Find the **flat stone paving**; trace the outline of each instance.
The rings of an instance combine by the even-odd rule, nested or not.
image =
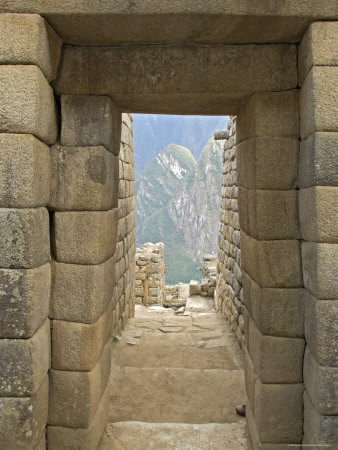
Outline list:
[[[241,350],[222,316],[213,310],[213,300],[198,296],[194,296],[188,300],[185,315],[178,315],[171,309],[156,307],[146,308],[137,304],[135,318],[130,320],[122,335],[113,346],[110,382],[110,399],[108,424],[99,450],[117,449],[134,450],[164,449],[221,450],[246,449],[246,424],[244,419],[236,415],[234,406],[245,402],[244,376]]]

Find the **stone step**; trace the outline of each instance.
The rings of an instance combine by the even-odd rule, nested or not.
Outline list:
[[[230,341],[232,337],[223,333],[211,332],[206,333],[201,330],[199,334],[179,333],[159,333],[150,335],[143,333],[139,338],[137,333],[124,334],[122,340],[113,346],[112,359],[113,366],[145,367],[150,368],[163,367],[197,369],[224,369],[233,370],[241,368],[241,357],[240,352],[237,356],[231,347]]]
[[[203,424],[165,423],[123,422],[109,423],[101,443],[99,450],[205,450],[243,450],[247,448],[247,444],[245,419],[241,419],[241,423],[233,424],[229,423],[225,424],[217,424],[213,423]]]
[[[110,378],[110,387],[109,422],[126,421],[139,421],[161,423],[189,423],[193,424],[204,423],[231,423],[238,422],[242,419],[235,412],[235,405],[245,403],[244,382],[244,375],[242,370],[225,370],[215,369],[209,370],[174,368],[149,368],[127,367],[113,367]]]

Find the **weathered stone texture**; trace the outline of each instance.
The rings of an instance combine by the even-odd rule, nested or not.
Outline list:
[[[52,351],[53,357],[52,364],[52,368],[57,370],[74,371],[91,371],[95,366],[104,346],[110,338],[113,318],[113,311],[112,302],[110,302],[106,309],[96,322],[92,324],[88,324],[65,321],[57,320],[53,320],[53,332]]]
[[[61,55],[61,49],[62,41],[55,32],[42,17],[37,14],[0,14],[0,64],[29,64],[38,66],[42,71],[49,82],[56,77],[57,70]]]
[[[338,365],[337,352],[338,285],[337,278],[338,256],[338,235],[337,226],[338,220],[337,197],[338,190],[337,165],[338,126],[337,115],[338,92],[337,87],[338,62],[337,43],[337,22],[321,22],[310,25],[299,47],[299,68],[301,88],[300,101],[301,134],[300,171],[299,213],[302,236],[302,262],[304,283],[307,293],[305,300],[305,335],[307,343],[304,362],[304,380],[306,390],[304,396],[304,430],[303,445],[311,445],[318,449],[324,445],[334,448],[338,446],[337,429],[337,369]]]
[[[245,339],[244,332],[244,320],[242,314],[243,291],[242,286],[241,251],[240,246],[240,230],[238,206],[238,198],[237,175],[238,167],[236,153],[236,118],[232,117],[228,123],[229,139],[225,142],[223,158],[223,170],[222,193],[220,204],[220,227],[218,241],[218,251],[216,301],[217,307],[221,310],[236,336],[240,345],[244,346]]]
[[[262,287],[273,288],[297,288],[302,286],[301,260],[300,255],[300,244],[298,240],[283,240],[261,241],[257,240],[241,231],[242,265],[243,269],[249,274],[252,279]]]
[[[299,177],[300,187],[303,188],[314,186],[338,186],[338,160],[337,156],[338,152],[338,132],[316,132],[301,142],[300,146],[299,169]]]
[[[163,243],[151,244],[153,243],[145,243],[143,247],[136,249],[135,264],[135,301],[145,306],[149,306],[153,304],[163,305],[165,293],[165,276],[164,253],[164,247]]]
[[[338,283],[337,275],[338,259],[338,244],[332,244],[308,242],[302,242],[302,261],[303,269],[304,285],[315,298],[322,299],[337,299]]]
[[[30,397],[14,397],[0,398],[0,414],[1,418],[0,439],[1,446],[4,450],[36,448],[41,440],[41,436],[45,429],[48,411],[48,379],[47,375],[38,390]]]
[[[243,277],[244,302],[251,314],[251,316],[257,327],[263,335],[286,337],[304,337],[304,297],[305,293],[303,288],[295,289],[281,289],[262,288],[256,283],[244,272]]]
[[[39,266],[48,261],[50,257],[49,228],[49,218],[47,208],[25,209],[0,209],[0,266],[10,268],[31,268]]]
[[[336,448],[338,444],[337,431],[338,420],[336,415],[329,415],[327,416],[318,414],[306,391],[304,394],[304,433],[303,444],[314,445],[320,448],[324,445],[329,447]]]
[[[247,140],[254,137],[294,137],[298,139],[299,135],[298,100],[298,90],[291,90],[287,92],[275,92],[257,93],[252,96],[246,105],[240,112],[240,126],[237,127],[237,143]]]
[[[120,148],[121,126],[121,114],[118,108],[108,96],[74,95],[61,95],[61,102],[62,123],[61,132],[61,144],[65,146],[104,146],[118,157]]]
[[[85,46],[67,46],[64,50],[62,62],[55,86],[58,93],[75,94],[110,95],[122,110],[129,111],[151,113],[214,114],[235,113],[255,91],[288,90],[297,88],[298,77],[296,63],[296,45],[222,45],[212,46],[208,44],[194,45],[172,45],[160,46],[131,44],[120,46],[95,47]],[[249,69],[251,77],[247,76]]]
[[[300,92],[300,108],[301,112],[300,129],[302,139],[306,139],[308,136],[317,131],[323,131],[336,132],[338,129],[338,116],[337,112],[338,98],[338,90],[336,85],[336,81],[338,76],[338,67],[330,66],[313,66],[306,78]]]
[[[303,239],[307,241],[317,242],[338,243],[338,186],[317,186],[300,190],[299,199],[299,211],[301,231]]]
[[[284,239],[296,239],[300,237],[298,214],[298,195],[296,190],[283,191],[271,190],[249,190],[239,187],[239,208],[240,228],[248,234],[257,239],[263,240]]]
[[[54,143],[57,135],[57,127],[56,110],[54,102],[53,91],[39,68],[33,65],[0,65],[0,89],[2,93],[0,100],[0,132],[32,134],[48,144]]]
[[[51,148],[51,170],[52,174],[51,183],[51,196],[49,204],[51,209],[62,211],[71,210],[69,211],[82,210],[86,211],[93,210],[108,210],[117,207],[119,175],[118,158],[101,146],[81,147],[68,147],[56,145]]]
[[[52,265],[53,277],[53,286],[50,313],[52,318],[54,319],[93,324],[104,311],[109,302],[112,298],[115,281],[115,259],[112,257],[100,265],[89,265],[67,264],[54,262]]]
[[[0,206],[10,208],[24,208],[44,206],[48,203],[50,190],[50,161],[49,148],[44,144],[33,136],[24,134],[12,134],[2,133],[0,136]]]
[[[48,426],[48,448],[52,450],[58,450],[66,447],[73,449],[79,448],[82,450],[91,450],[97,448],[105,428],[107,421],[109,397],[109,387],[107,387],[102,397],[93,419],[89,427],[87,428],[75,428],[55,426]]]
[[[338,316],[338,300],[318,300],[308,293],[305,303],[305,334],[307,342],[312,354],[320,365],[334,367],[338,367],[338,355],[337,348],[338,332],[337,328]]]
[[[249,342],[248,349],[256,372],[259,378],[262,383],[285,383],[302,383],[303,358],[305,339],[300,339],[270,336],[262,335],[252,320],[250,320],[249,331]]]
[[[283,190],[292,189],[296,188],[297,178],[298,144],[298,138],[270,136],[268,137],[261,136],[240,142],[237,146],[238,184],[247,189],[254,189]],[[270,128],[266,131],[272,133]]]
[[[338,44],[337,40],[338,28],[338,22],[315,22],[310,25],[303,38],[299,47],[299,53],[298,57],[299,61],[299,71],[300,83],[302,84],[312,66],[338,66]]]
[[[114,255],[116,242],[117,228],[117,218],[118,212],[116,208],[109,211],[102,211],[60,212],[54,213],[54,248],[56,260],[59,262],[81,264],[100,264]]]
[[[303,384],[263,384],[256,380],[255,389],[255,396],[254,413],[258,431],[261,442],[266,442],[272,444],[292,443],[293,444],[300,443],[302,439],[303,429]]]
[[[7,0],[2,7],[3,12],[26,12],[39,13],[54,25],[68,43],[82,45],[108,45],[112,43],[122,44],[126,42],[141,43],[196,43],[204,42],[219,43],[298,42],[311,22],[319,20],[335,20],[337,16],[336,0],[308,0],[304,2],[288,2],[282,5],[278,0],[272,0],[268,5],[259,1],[251,2],[244,0],[226,0],[226,3],[218,0],[196,0],[190,4],[180,0],[170,2],[160,3],[156,0],[135,3],[130,9],[126,0],[112,3],[111,0],[97,0],[87,3],[71,0],[59,4],[52,0],[44,0],[40,4],[33,0],[18,1],[14,0]]]
[[[0,365],[0,397],[25,397],[32,396],[38,389],[42,382],[45,378],[50,367],[50,337],[49,322],[47,319],[31,339],[0,339],[0,352],[1,356]]]
[[[0,269],[0,337],[16,339],[32,337],[35,332],[48,316],[51,284],[51,273],[50,266],[48,263],[40,267],[33,269]]]
[[[110,372],[111,358],[111,346],[109,342],[105,347],[100,358],[94,368],[90,371],[79,371],[81,372],[52,370],[50,376],[49,416],[48,421],[50,425],[62,426],[76,428],[88,428],[94,417],[103,394],[107,385]]]
[[[305,351],[304,362],[304,371],[303,369],[305,387],[308,395],[311,400],[312,404],[316,405],[319,415],[337,415],[338,409],[338,367],[326,367],[319,364],[311,353],[311,352],[308,346]]]
[[[304,295],[301,258],[300,230],[298,208],[298,140],[299,136],[298,91],[294,91],[254,94],[237,116],[237,157],[239,174],[237,192],[240,232],[241,260],[243,288],[241,314],[247,352],[246,357],[247,419],[252,449],[284,450],[289,442],[299,448],[302,438],[303,379],[304,327]],[[230,266],[230,270],[235,273],[234,268]]]

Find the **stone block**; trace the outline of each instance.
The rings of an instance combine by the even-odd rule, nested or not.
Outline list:
[[[310,399],[306,391],[304,392],[304,429],[303,448],[307,445],[322,447],[327,446],[330,448],[337,448],[338,444],[338,437],[337,433],[338,423],[338,416],[324,416],[319,414]]]
[[[296,239],[300,237],[298,214],[298,195],[296,190],[283,191],[271,190],[247,190],[240,187],[239,190],[239,202],[238,202],[240,222],[240,228],[250,235],[261,240],[286,239]]]
[[[57,262],[81,264],[99,264],[105,261],[114,255],[116,243],[118,219],[117,216],[118,212],[116,208],[109,211],[100,211],[62,212],[56,212],[54,215],[54,249]]]
[[[50,258],[49,221],[49,216],[46,208],[26,209],[10,209],[4,208],[0,210],[0,266],[10,268],[31,268],[39,266],[47,262]]]
[[[77,95],[61,95],[61,111],[62,115],[61,132],[61,144],[65,146],[98,146],[102,145],[115,154],[119,155],[121,132],[121,112],[109,96]]]
[[[253,238],[241,231],[241,251],[242,269],[246,271],[251,278],[262,287],[281,288],[285,288],[301,287],[302,283],[301,265],[300,258],[300,243],[296,240],[286,240],[260,241]]]
[[[319,299],[338,299],[338,281],[337,277],[338,257],[338,244],[315,243],[311,242],[302,242],[302,258],[304,285],[310,292],[315,297]]]
[[[336,85],[336,81],[338,76],[338,67],[320,66],[313,66],[309,72],[304,82],[300,92],[300,122],[301,138],[305,140],[308,136],[317,131],[336,132],[338,129],[338,117],[337,113],[338,95],[338,90]]]
[[[189,296],[195,295],[199,295],[201,292],[201,287],[200,283],[194,280],[192,280],[190,281],[189,290]]]
[[[299,143],[297,138],[279,137],[266,137],[262,136],[246,140],[237,145],[238,183],[239,185],[248,189],[253,189],[284,190],[296,188],[297,178],[298,154]]]
[[[109,397],[109,387],[107,387],[98,407],[94,418],[88,428],[72,428],[56,426],[48,426],[48,446],[49,450],[57,450],[69,448],[71,449],[92,450],[97,448],[99,444],[107,422]]]
[[[0,19],[0,64],[29,64],[38,66],[41,69],[48,81],[53,80],[56,76],[57,70],[61,55],[61,49],[62,41],[54,31],[40,15],[36,14],[1,14]]]
[[[328,186],[318,186],[299,190],[299,213],[302,238],[307,241],[334,243],[338,243],[338,187]]]
[[[288,338],[262,335],[252,320],[250,320],[249,329],[249,352],[256,372],[259,378],[262,383],[302,383],[303,356],[305,343],[304,339],[294,338]]]
[[[35,449],[39,442],[46,425],[48,410],[48,376],[45,376],[44,380],[39,388],[33,396],[29,397],[11,397],[4,398],[0,397],[0,414],[1,418],[0,429],[0,438],[1,448],[5,450],[20,449]]]
[[[338,66],[338,45],[337,41],[338,27],[338,22],[315,22],[310,25],[303,38],[299,47],[298,53],[300,85],[302,84],[309,70],[314,66]]]
[[[261,92],[253,94],[246,105],[237,116],[237,122],[236,131],[237,143],[247,140],[254,137],[299,137],[298,102],[298,90],[290,90],[283,92]]]
[[[61,320],[91,324],[97,321],[106,308],[113,295],[113,290],[115,283],[115,264],[114,257],[112,257],[104,263],[97,265],[82,265],[58,263],[54,262],[52,266],[53,274],[53,288],[51,296],[51,305],[50,312],[51,318]]]
[[[0,65],[0,90],[2,93],[0,100],[1,117],[0,118],[0,132],[26,134],[32,134],[48,144],[54,143],[57,136],[57,122],[53,91],[44,77],[41,71],[37,66],[23,65]]]
[[[290,444],[280,443],[263,443],[260,441],[255,420],[251,405],[247,403],[246,408],[246,419],[249,432],[248,443],[248,450],[289,450],[291,446],[294,450],[302,450],[302,445],[301,443],[298,445],[294,443]]]
[[[172,114],[222,114],[226,111],[230,113],[236,110],[255,92],[278,91],[295,89],[298,83],[297,64],[297,45],[226,45],[170,45],[158,46],[146,45],[112,45],[104,47],[78,46],[68,46],[64,49],[61,69],[55,86],[57,93],[109,95],[125,111]],[[148,75],[156,73],[156,80]],[[74,80],[74,72],[78,76]]]
[[[0,338],[25,339],[32,337],[35,332],[48,316],[50,298],[51,280],[51,272],[49,263],[34,269],[0,269]]]
[[[305,333],[307,344],[310,348],[313,355],[321,366],[325,366],[338,367],[338,353],[337,349],[338,333],[337,325],[338,321],[338,300],[318,300],[308,293],[305,303]]]
[[[31,396],[36,392],[48,372],[50,365],[50,335],[49,322],[47,319],[31,339],[0,339],[0,352],[1,356],[0,365],[0,397],[4,396],[15,397]]]
[[[254,286],[258,286],[257,283],[253,284],[252,279],[249,277],[247,273],[243,271],[242,273],[243,289],[243,303],[249,313],[251,314],[251,299],[253,294],[252,289]]]
[[[46,450],[47,446],[46,439],[46,429],[44,428],[41,435],[40,439],[38,443],[34,449],[35,450]]]
[[[256,283],[245,273],[245,281],[243,285],[244,289],[244,299],[249,297],[250,301],[250,308],[252,317],[257,327],[263,335],[286,337],[304,337],[304,298],[305,290],[301,288],[295,289],[262,288]]]
[[[118,202],[118,186],[119,182],[118,165],[118,157],[109,152],[102,146],[80,147],[69,147],[57,145],[51,148],[51,170],[52,174],[51,183],[51,196],[49,205],[51,209],[64,211],[67,210],[108,210],[117,206]]]
[[[309,346],[307,346],[305,351],[304,362],[304,368],[303,372],[304,376],[304,384],[311,401],[316,407],[320,415],[338,415],[338,367],[327,367],[319,365],[311,352]]]
[[[49,200],[50,188],[50,162],[49,149],[50,148],[31,135],[2,133],[0,136],[0,156],[1,160],[0,167],[0,207],[25,208],[43,206],[47,205]]]
[[[248,353],[247,349],[244,349],[244,358],[245,376],[245,380],[246,394],[248,399],[248,403],[254,407],[255,385],[257,378],[254,367],[249,354]]]
[[[303,431],[303,384],[263,384],[256,380],[255,391],[255,403],[254,408],[258,434],[262,443],[266,442],[272,444],[290,443],[294,444],[301,443]]]
[[[50,387],[48,425],[54,425],[75,428],[88,428],[94,417],[100,401],[106,388],[110,371],[111,353],[111,347],[110,342],[105,346],[99,360],[93,369],[89,372],[83,371],[78,372],[72,371],[67,371],[51,370],[50,377]]]
[[[338,154],[338,133],[330,132],[316,132],[300,143],[299,170],[299,179],[301,188],[309,187],[318,185],[321,186],[338,186],[338,160],[336,155]]]
[[[52,351],[53,357],[52,364],[52,368],[56,370],[75,371],[89,371],[93,369],[101,353],[104,346],[110,337],[112,324],[112,302],[110,302],[106,310],[94,324],[86,324],[56,320],[53,321],[53,332]]]

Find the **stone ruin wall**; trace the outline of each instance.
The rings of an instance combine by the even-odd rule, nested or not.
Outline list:
[[[150,243],[145,243],[143,247],[136,250],[135,262],[134,267],[136,267],[135,280],[135,289],[136,303],[143,304],[144,306],[157,305],[163,305],[165,294],[165,276],[164,253],[164,245],[161,243],[154,244]]]
[[[216,289],[217,277],[216,278],[217,265],[217,261],[216,256],[210,255],[203,255],[203,264],[201,268],[200,267],[202,277],[201,284],[201,295],[207,297],[214,297]]]
[[[108,95],[61,95],[57,105],[50,83],[56,76],[62,45],[61,40],[42,17],[32,14],[0,15],[0,30],[6,30],[1,40],[0,92],[0,151],[1,155],[0,212],[0,281],[1,285],[0,344],[2,382],[0,386],[1,440],[9,448],[46,448],[46,423],[49,448],[96,448],[106,423],[109,394],[107,384],[110,367],[110,337],[113,327],[122,327],[132,308],[123,316],[123,305],[129,298],[119,295],[127,282],[122,263],[116,276],[115,269],[115,245],[123,239],[127,242],[118,261],[129,261],[127,246],[132,254],[134,217],[127,209],[119,215],[117,191],[121,120],[120,112]],[[282,87],[266,85],[252,94],[237,116],[237,153],[244,302],[243,313],[246,340],[244,345],[249,448],[285,447],[288,443],[336,446],[337,404],[333,380],[337,373],[335,318],[337,314],[337,131],[337,22],[318,22],[310,25],[299,46],[287,44],[283,56],[296,81]],[[285,74],[276,70],[277,78],[283,78]],[[298,68],[293,57],[298,50]],[[271,51],[281,46],[267,45]],[[113,279],[118,281],[115,294]]]
[[[242,313],[243,297],[241,259],[239,218],[238,207],[237,163],[236,156],[236,117],[231,117],[228,124],[229,137],[224,145],[222,175],[222,185],[220,205],[220,223],[218,241],[217,272],[217,280],[216,301],[217,309],[221,311],[228,322],[236,336],[240,346],[243,346],[245,341],[244,332],[244,321]]]
[[[49,82],[55,78],[61,54],[61,39],[39,15],[0,15],[0,28],[5,31],[1,41],[1,56],[5,55],[5,63],[0,66],[0,90],[7,93],[0,100],[1,117],[0,122],[0,176],[0,282],[1,286],[0,319],[0,408],[1,412],[0,441],[4,448],[45,448],[48,435],[48,449],[75,448],[96,448],[106,425],[109,395],[108,380],[110,371],[111,335],[114,330],[121,330],[134,311],[134,268],[135,236],[132,137],[130,116],[124,114],[121,127],[121,113],[109,96],[81,95],[61,95],[57,105]]]
[[[114,290],[114,298],[117,300],[115,306],[115,312],[113,320],[113,335],[115,335],[125,327],[127,319],[134,316],[135,304],[135,258],[136,244],[135,211],[134,163],[133,142],[132,115],[123,113],[122,115],[121,136],[121,143],[119,155],[119,188],[118,211],[118,230],[115,257],[116,283]]]

